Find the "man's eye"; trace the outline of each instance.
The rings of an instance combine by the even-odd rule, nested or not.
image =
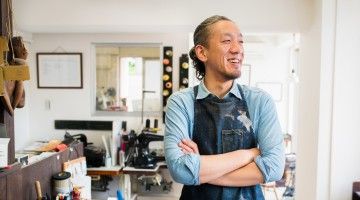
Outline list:
[[[232,41],[230,40],[224,40],[221,42],[226,43],[230,43]]]

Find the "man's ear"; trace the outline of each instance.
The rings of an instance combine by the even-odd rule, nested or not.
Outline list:
[[[205,47],[201,45],[196,45],[195,48],[195,52],[197,57],[200,61],[205,62],[207,59],[207,51]]]

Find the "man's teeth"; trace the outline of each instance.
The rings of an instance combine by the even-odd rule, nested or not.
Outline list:
[[[234,63],[239,63],[240,62],[239,59],[228,59],[229,62]]]

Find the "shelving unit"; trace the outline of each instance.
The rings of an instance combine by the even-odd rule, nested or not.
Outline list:
[[[179,90],[187,88],[189,85],[189,59],[187,54],[182,54],[180,58],[179,59]]]
[[[163,78],[162,76],[163,82],[163,107],[163,123],[165,120],[165,109],[167,101],[167,100],[172,93],[173,91],[173,48],[169,46],[165,46],[164,48],[163,46]]]

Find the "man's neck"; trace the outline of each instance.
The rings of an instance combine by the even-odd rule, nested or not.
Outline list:
[[[210,92],[215,95],[219,98],[222,99],[230,90],[232,86],[234,80],[221,81],[209,79],[208,77],[208,80],[205,76],[204,80],[204,84],[205,86],[209,91]]]

